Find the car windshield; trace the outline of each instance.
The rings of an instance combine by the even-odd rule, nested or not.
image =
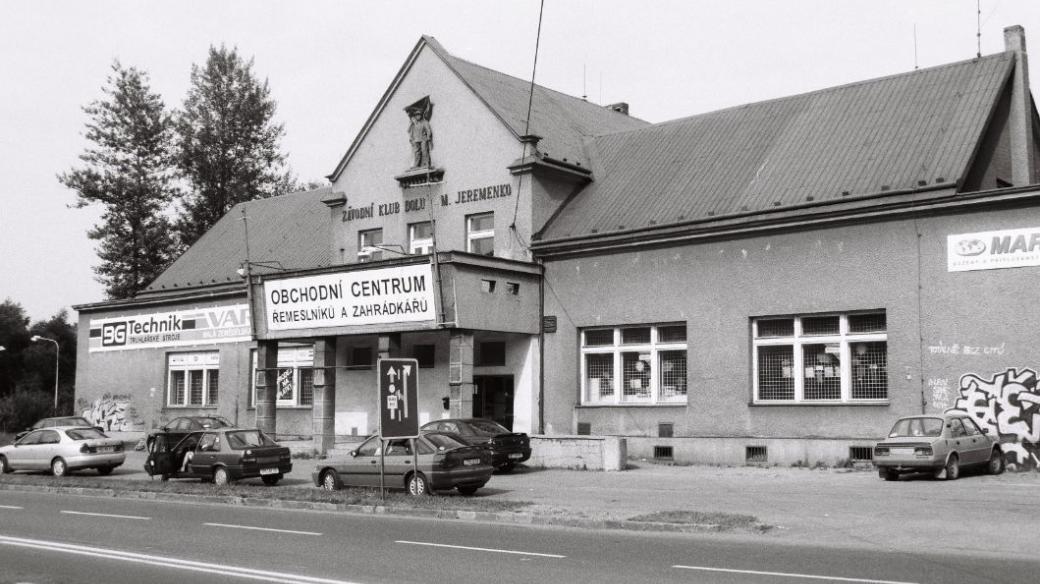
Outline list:
[[[261,446],[274,446],[278,444],[258,430],[243,430],[241,431],[230,432],[226,433],[227,443],[232,449],[242,449]]]
[[[209,429],[226,427],[230,427],[231,423],[227,420],[221,417],[201,417],[196,419],[203,428],[209,428]]]
[[[106,435],[94,428],[82,428],[78,429],[72,429],[65,432],[72,440],[82,440],[104,438],[109,438]]]
[[[898,420],[889,434],[889,438],[906,437],[937,437],[941,435],[943,424],[942,418],[908,418]]]
[[[488,420],[474,420],[468,423],[472,426],[474,433],[481,435],[489,435],[487,436],[509,433],[509,431],[498,423]]]
[[[444,434],[428,434],[424,437],[438,449],[451,449],[465,446],[466,445],[449,436]]]

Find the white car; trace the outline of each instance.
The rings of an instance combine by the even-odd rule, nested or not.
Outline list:
[[[13,444],[0,447],[0,473],[7,473],[17,470],[50,470],[54,476],[64,476],[75,469],[95,468],[100,475],[107,475],[126,460],[122,441],[107,436],[96,428],[77,426],[43,428],[31,431],[20,438]]]

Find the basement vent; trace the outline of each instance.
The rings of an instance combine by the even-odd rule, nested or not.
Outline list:
[[[764,463],[768,462],[767,449],[765,446],[746,446],[746,463]]]
[[[658,423],[658,436],[665,438],[670,438],[674,436],[674,423]]]
[[[585,422],[579,422],[577,425],[577,435],[591,435],[591,423]]]
[[[673,460],[673,446],[654,446],[653,455],[654,460]]]
[[[854,462],[863,461],[873,461],[873,448],[869,446],[851,446],[849,449],[849,459]]]

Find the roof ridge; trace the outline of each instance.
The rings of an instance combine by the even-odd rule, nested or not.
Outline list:
[[[991,60],[1003,60],[1014,53],[1006,52],[992,54],[915,70],[901,72],[824,88],[757,101],[744,103],[651,124],[646,127],[623,130],[600,135],[595,137],[613,137],[634,132],[647,131],[651,129],[669,126],[697,118],[750,107],[780,102],[793,99],[834,92],[868,84],[876,83],[892,79],[939,71],[945,69],[949,69],[967,64]]]

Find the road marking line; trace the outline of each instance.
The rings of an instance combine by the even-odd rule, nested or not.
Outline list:
[[[449,548],[458,549],[489,552],[533,556],[555,558],[566,558],[566,556],[562,555],[540,553],[509,550],[464,546],[424,542],[419,542],[402,540],[398,540],[394,543],[414,545]]]
[[[124,551],[41,540],[0,536],[0,545],[6,545],[66,553],[163,567],[228,576],[234,576],[256,580],[292,584],[360,584],[355,582],[327,579],[280,572],[268,571],[203,562],[176,559]]]
[[[703,571],[773,576],[822,580],[865,583],[870,584],[918,584],[911,582],[868,579],[853,578],[832,576],[824,576],[794,573],[787,573],[763,571],[745,570],[704,567],[677,565],[673,565],[672,568]]]
[[[4,505],[0,505],[0,508],[7,509],[12,509],[19,510],[23,509],[23,507],[17,506]]]
[[[291,530],[261,527],[218,523],[205,523],[202,525],[210,526],[253,530],[283,533],[320,536],[324,534],[318,532],[302,531]]]
[[[150,517],[138,516],[122,515],[86,512],[73,511],[69,510],[61,510],[60,513],[64,514],[105,517],[127,519],[146,520],[150,520]]]

